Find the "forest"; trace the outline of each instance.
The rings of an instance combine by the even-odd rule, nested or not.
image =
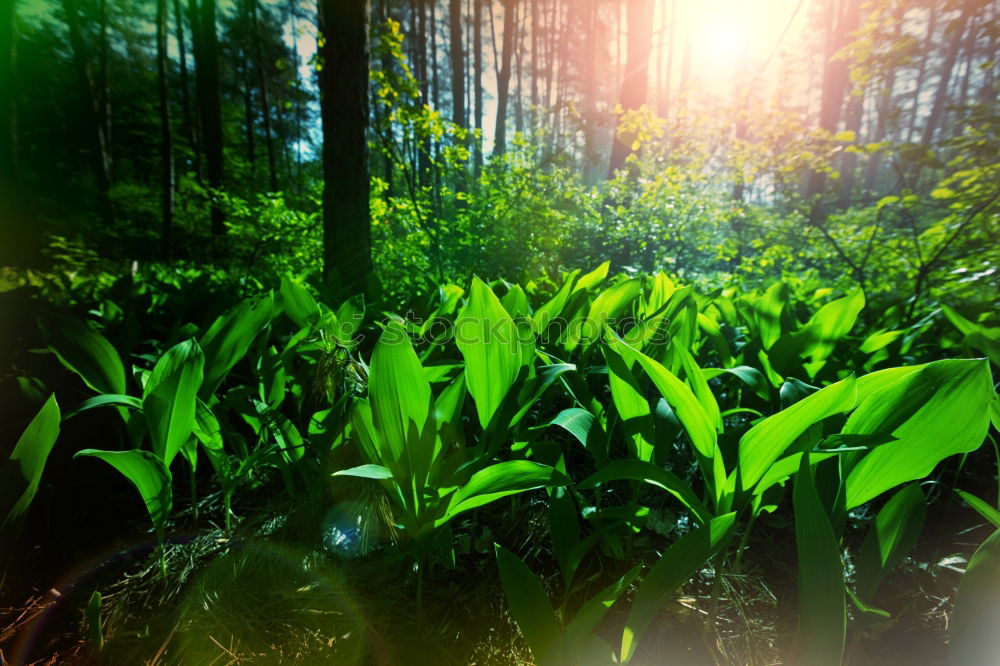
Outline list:
[[[1000,0],[0,0],[0,664],[682,665],[996,665],[1000,642]]]

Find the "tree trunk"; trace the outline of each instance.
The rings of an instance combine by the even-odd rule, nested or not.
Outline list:
[[[468,127],[465,112],[465,68],[462,35],[462,13],[461,8],[462,0],[449,0],[450,53],[452,73],[452,119],[453,123],[464,129]]]
[[[836,5],[830,4],[828,16],[831,21],[831,31],[827,42],[820,108],[820,128],[832,134],[836,132],[840,122],[842,109],[849,82],[849,69],[847,60],[833,58],[847,44],[850,35],[859,25],[861,0],[847,0],[839,17],[835,13]],[[813,223],[817,222],[822,211],[819,200],[825,190],[827,178],[825,171],[816,170],[810,173],[807,188],[807,196],[814,200],[810,215],[810,219]]]
[[[927,69],[928,61],[931,56],[938,9],[938,3],[932,1],[930,5],[927,29],[922,47],[920,51],[921,56],[913,93],[913,99],[910,109],[909,129],[906,141],[913,141],[917,133],[917,125],[919,117],[920,100]]]
[[[12,183],[17,163],[17,124],[15,84],[16,50],[16,17],[14,0],[0,0],[0,88],[4,98],[0,103],[0,190],[6,182]]]
[[[516,14],[517,0],[503,0],[504,12],[503,40],[500,71],[498,77],[497,114],[496,119],[494,156],[504,156],[506,149],[506,120],[509,95],[509,86],[511,75],[511,66],[516,24]]]
[[[96,91],[87,60],[87,52],[80,26],[77,0],[61,0],[66,17],[74,63],[81,92],[85,118],[91,130],[95,172],[101,199],[102,215],[107,225],[113,221],[114,216],[110,198],[111,174],[111,161],[109,145],[99,106],[100,99]]]
[[[473,78],[475,105],[475,127],[479,135],[474,142],[474,171],[478,176],[483,163],[482,134],[484,125],[483,98],[483,88],[482,84],[483,72],[483,66],[482,51],[483,47],[482,30],[482,6],[483,0],[473,0],[473,63],[474,74]]]
[[[625,111],[638,109],[646,102],[648,89],[648,72],[649,58],[652,47],[653,0],[627,0],[627,28],[628,32],[626,66],[620,97],[620,104]],[[609,177],[613,177],[615,171],[624,167],[627,157],[631,151],[632,136],[620,136],[616,128],[608,173]]]
[[[196,52],[196,73],[198,97],[206,159],[207,174],[209,187],[216,192],[221,191],[224,185],[224,165],[223,132],[221,112],[221,99],[219,75],[219,49],[215,21],[215,0],[200,0],[200,19],[197,34],[199,45]],[[226,231],[224,212],[215,193],[213,193],[211,207],[211,230],[214,235],[223,235]]]
[[[159,100],[161,179],[162,186],[161,249],[160,255],[164,258],[168,258],[171,250],[175,179],[168,90],[167,51],[168,13],[166,0],[157,0],[156,36],[157,50],[157,71]]]
[[[325,40],[321,54],[323,65],[320,75],[324,188],[323,192],[324,278],[328,283],[338,284],[351,293],[359,293],[365,289],[372,269],[368,157],[366,134],[369,115],[368,76],[368,0],[320,0],[320,28]]]
[[[184,17],[181,7],[180,0],[173,0],[174,6],[174,16],[176,27],[176,36],[178,44],[180,70],[179,74],[181,93],[182,119],[192,157],[192,166],[194,170],[196,179],[200,182],[201,176],[200,153],[195,126],[192,116],[189,86],[188,79],[187,50],[183,24]]]
[[[966,0],[961,6],[961,13],[947,28],[946,33],[951,32],[951,37],[942,67],[937,90],[932,108],[924,127],[921,138],[921,143],[925,146],[930,146],[949,100],[949,85],[961,47],[966,26],[969,16],[969,2]]]
[[[276,157],[271,127],[271,116],[266,75],[259,31],[258,11],[257,0],[249,0],[250,6],[251,25],[257,73],[257,81],[264,126],[265,144],[268,161],[270,191],[274,192],[278,191],[278,187]]]

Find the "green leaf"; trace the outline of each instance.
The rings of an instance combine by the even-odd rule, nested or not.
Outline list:
[[[476,473],[451,497],[445,515],[438,523],[443,524],[461,512],[487,504],[503,497],[533,489],[566,485],[569,479],[552,467],[525,460],[516,460],[494,464]]]
[[[565,633],[565,641],[566,649],[578,652],[577,664],[580,660],[580,653],[587,639],[612,606],[628,588],[641,571],[641,564],[631,569],[613,583],[600,591],[585,602],[576,613],[571,621],[566,624]]]
[[[455,323],[455,338],[466,364],[466,383],[475,403],[481,427],[486,428],[516,379],[522,365],[523,352],[517,326],[489,287],[478,278],[473,278],[469,301],[461,311]]]
[[[997,629],[1000,624],[1000,530],[996,530],[979,548],[970,560],[957,591],[954,609],[949,621],[950,639],[950,663],[958,665],[982,665],[995,663],[996,657],[1000,652],[1000,633]]]
[[[207,402],[211,403],[213,395],[224,378],[229,372],[246,354],[255,337],[274,316],[274,297],[269,294],[259,299],[247,299],[218,318],[199,341],[205,357],[204,380],[198,395]]]
[[[511,613],[538,666],[559,666],[563,661],[560,653],[561,631],[547,596],[539,581],[523,561],[505,548],[495,544],[496,557],[500,573],[500,578]]]
[[[692,489],[673,473],[647,461],[628,459],[611,461],[576,486],[580,489],[587,489],[608,481],[626,480],[637,481],[651,484],[665,490],[682,502],[695,516],[699,523],[707,523],[712,517],[710,512],[702,503]]]
[[[201,349],[193,339],[173,346],[158,360],[145,386],[142,403],[144,415],[148,425],[154,451],[168,467],[191,435],[194,427],[197,395],[203,379],[204,357]]]
[[[369,392],[373,425],[378,434],[380,460],[392,469],[388,461],[401,464],[415,490],[421,491],[425,482],[433,453],[435,432],[431,388],[418,358],[403,327],[397,323],[391,323],[382,334],[374,350],[370,367]]]
[[[292,280],[288,275],[281,279],[280,292],[281,306],[286,315],[300,328],[304,328],[316,323],[320,317],[321,313],[319,306],[306,288],[300,284]]]
[[[988,406],[994,395],[989,365],[985,360],[954,359],[930,363],[917,371],[899,376],[872,391],[851,415],[842,430],[844,434],[890,433],[897,439],[874,449],[853,466],[846,478],[846,509],[853,508],[902,483],[926,477],[942,459],[954,454],[968,452],[976,448],[984,441],[989,425]]]
[[[52,394],[22,433],[9,457],[0,467],[0,551],[0,588],[3,581],[7,561],[12,553],[29,507],[36,492],[47,460],[60,431],[60,411],[54,394]]]
[[[656,615],[678,588],[692,577],[698,570],[727,544],[732,534],[736,513],[730,513],[713,519],[707,524],[696,529],[672,544],[644,578],[635,595],[623,632],[621,648],[621,663],[631,661],[639,641]]]
[[[868,532],[858,554],[855,578],[858,599],[866,603],[873,601],[879,584],[886,574],[896,567],[915,544],[921,532],[926,514],[926,501],[918,483],[914,483],[904,487],[893,496],[879,512]]]
[[[616,410],[618,411],[622,426],[629,441],[629,454],[638,459],[648,461],[653,459],[655,447],[655,426],[648,402],[642,392],[634,375],[622,355],[613,350],[610,346],[605,346],[604,351],[609,373],[609,385]]]
[[[80,457],[94,457],[104,461],[113,467],[132,483],[139,492],[145,504],[154,528],[161,539],[172,507],[172,478],[169,470],[159,457],[150,452],[141,450],[119,451],[107,451],[91,449],[84,449],[74,454],[74,459]]]
[[[793,496],[796,541],[799,564],[799,629],[802,648],[801,663],[813,666],[841,666],[846,632],[846,606],[844,576],[838,541],[817,493],[807,452],[801,459],[800,470],[794,483]]]
[[[80,376],[89,387],[100,393],[126,394],[125,371],[120,357],[109,341],[84,323],[61,315],[47,314],[40,318],[41,327],[46,340],[52,350],[63,365]]]
[[[705,411],[690,388],[659,363],[624,343],[614,332],[609,330],[611,342],[609,346],[629,361],[639,363],[656,386],[663,397],[674,410],[697,451],[707,459],[713,458],[717,451],[717,434],[711,418]]]
[[[755,425],[741,438],[739,448],[739,466],[741,482],[744,489],[752,489],[763,476],[768,469],[788,448],[791,444],[811,426],[834,414],[849,410],[855,405],[856,397],[855,379],[850,377],[812,394]]]
[[[996,528],[1000,529],[1000,512],[988,503],[976,496],[970,493],[956,489],[955,492],[983,517],[988,521]]]
[[[770,287],[761,298],[756,301],[754,308],[754,315],[760,334],[760,339],[763,349],[768,350],[781,336],[782,330],[781,319],[782,313],[790,298],[790,289],[782,282],[777,282]]]
[[[376,479],[374,480],[392,479],[393,475],[391,471],[385,467],[372,464],[366,464],[352,468],[338,471],[333,473],[332,476],[349,476],[361,478]]]
[[[63,416],[63,420],[68,420],[74,417],[80,413],[95,408],[105,406],[124,407],[129,409],[142,410],[142,403],[140,399],[132,396],[117,394],[102,394],[104,395],[95,396],[84,401]]]

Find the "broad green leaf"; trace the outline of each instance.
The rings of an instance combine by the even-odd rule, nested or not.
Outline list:
[[[722,430],[722,423],[718,403],[705,378],[702,371],[690,353],[683,346],[671,344],[671,352],[676,354],[684,371],[685,378],[709,419],[720,433]]]
[[[786,451],[791,444],[811,426],[834,414],[850,410],[856,403],[855,379],[850,377],[812,394],[755,425],[740,439],[739,452],[740,477],[743,489],[752,489],[776,460]]]
[[[824,361],[832,352],[836,342],[849,333],[865,305],[864,291],[858,288],[849,295],[826,304],[816,311],[804,327],[793,335],[803,346],[802,355],[809,355],[813,363]]]
[[[333,473],[332,476],[348,476],[379,480],[392,479],[393,475],[391,471],[385,467],[372,464],[366,464],[359,466],[342,470]]]
[[[622,664],[630,661],[642,636],[658,613],[677,589],[687,581],[727,544],[732,535],[736,514],[730,513],[715,518],[681,538],[666,549],[660,559],[643,579],[636,593],[624,628],[620,653]]]
[[[172,478],[169,470],[158,456],[147,451],[140,450],[118,451],[106,451],[91,449],[85,449],[76,453],[73,457],[94,457],[104,461],[112,466],[134,485],[139,492],[145,504],[155,530],[162,537],[172,506]]]
[[[163,461],[167,468],[191,435],[195,422],[196,400],[203,379],[204,357],[201,349],[193,339],[173,346],[158,360],[145,386],[142,403],[143,411],[152,440],[153,450]]]
[[[566,275],[564,282],[559,291],[548,301],[537,309],[532,316],[532,321],[534,322],[536,333],[540,334],[544,332],[552,321],[561,315],[569,297],[576,277],[581,270],[578,269]]]
[[[506,496],[534,489],[566,485],[569,479],[552,467],[525,460],[516,460],[494,464],[476,473],[451,497],[444,517],[440,522],[445,522],[461,512],[486,504]]]
[[[512,615],[538,666],[560,666],[562,659],[560,648],[562,633],[546,594],[538,580],[523,561],[504,547],[494,544],[501,582]]]
[[[717,451],[717,434],[712,420],[698,401],[691,389],[659,363],[624,343],[616,334],[609,330],[610,348],[622,355],[627,361],[639,363],[656,386],[663,397],[674,410],[697,451],[707,459],[713,458]]]
[[[305,453],[305,444],[297,427],[282,413],[269,407],[265,403],[255,400],[254,405],[269,435],[277,445],[282,459],[287,464],[291,464],[303,458]]]
[[[989,425],[988,406],[995,396],[988,361],[955,359],[934,362],[885,384],[870,393],[851,415],[842,430],[844,434],[890,433],[897,439],[874,449],[853,466],[846,478],[846,509],[853,508],[902,483],[926,477],[943,458],[975,449],[984,441]]]
[[[317,322],[321,314],[319,306],[306,288],[286,275],[281,279],[280,292],[281,306],[286,315],[300,328],[305,328]]]
[[[707,523],[712,517],[710,512],[702,503],[692,489],[673,473],[647,461],[627,459],[611,461],[576,486],[580,489],[587,489],[601,483],[620,480],[640,481],[662,488],[682,502],[695,516],[699,523]]]
[[[204,380],[198,395],[207,402],[211,403],[213,395],[224,378],[230,371],[246,354],[255,337],[274,317],[274,297],[269,294],[261,298],[246,300],[218,318],[199,341],[205,357]]]
[[[85,400],[66,414],[63,419],[68,420],[82,412],[95,408],[105,406],[124,407],[129,409],[142,410],[142,403],[140,399],[132,396],[117,394],[103,394]]]
[[[195,421],[192,429],[192,433],[205,448],[212,451],[222,451],[224,447],[220,426],[214,413],[203,400],[198,399],[196,404]]]
[[[52,394],[22,433],[9,457],[0,467],[0,589],[3,584],[8,560],[13,553],[25,517],[36,492],[48,457],[60,432],[60,411],[54,394]]]
[[[799,565],[799,629],[802,648],[801,663],[813,666],[841,666],[846,632],[846,607],[844,575],[838,541],[826,512],[819,499],[807,453],[801,457],[800,470],[794,482],[793,497],[796,542]]]
[[[617,284],[601,292],[593,301],[586,317],[579,321],[572,324],[574,328],[567,340],[567,349],[572,351],[578,344],[582,343],[587,346],[601,339],[604,328],[624,311],[635,299],[643,285],[638,277]]]
[[[518,338],[518,329],[513,320],[487,285],[478,278],[473,278],[469,301],[456,318],[455,327],[456,343],[466,361],[466,380],[469,392],[474,397],[481,427],[486,428],[516,379],[522,364],[522,343]]]
[[[502,306],[505,310],[512,318],[525,317],[530,317],[530,308],[527,297],[522,287],[518,283],[509,287],[501,302]]]
[[[736,377],[755,393],[759,397],[763,400],[768,400],[770,397],[770,387],[766,377],[757,369],[750,366],[743,365],[730,368],[721,369],[719,368],[706,368],[702,369],[703,376],[707,381],[723,374],[730,374]]]
[[[106,338],[92,329],[84,323],[62,315],[46,314],[39,320],[47,343],[63,365],[80,376],[88,386],[99,393],[126,394],[124,366],[118,353]]]
[[[579,660],[581,648],[586,644],[586,640],[613,605],[627,589],[639,574],[642,568],[641,564],[634,567],[613,583],[603,589],[587,600],[566,625],[565,630],[565,641],[566,649],[577,651]]]
[[[926,501],[918,483],[913,483],[903,488],[894,495],[879,512],[869,530],[858,554],[855,578],[858,599],[867,603],[873,601],[879,584],[886,574],[898,565],[915,544],[921,532],[926,514]]]
[[[769,288],[765,293],[755,304],[755,319],[759,330],[761,345],[767,351],[780,337],[782,332],[781,321],[782,313],[790,298],[790,289],[782,282],[777,282]]]
[[[592,271],[580,277],[573,290],[574,293],[580,291],[587,290],[592,288],[604,280],[608,274],[610,266],[610,261],[605,261]]]
[[[643,394],[633,373],[622,356],[608,345],[604,349],[609,375],[609,385],[614,403],[629,443],[630,455],[640,460],[649,461],[653,459],[655,438],[654,420],[651,414],[648,401]]]
[[[887,346],[905,334],[906,330],[894,330],[890,331],[880,331],[869,335],[859,347],[859,351],[866,354],[871,354]]]
[[[949,621],[950,639],[950,663],[957,665],[983,665],[995,663],[1000,650],[1000,589],[1000,530],[996,530],[979,548],[970,560],[957,591],[954,609]]]
[[[382,463],[391,466],[385,459],[404,464],[417,491],[421,490],[431,463],[434,443],[433,411],[431,388],[405,331],[400,324],[392,323],[385,329],[374,350],[370,367],[369,382],[369,398],[374,426],[378,434],[378,444],[385,448],[379,451]]]
[[[984,518],[992,524],[995,528],[1000,529],[1000,512],[995,508],[985,501],[970,493],[956,489],[955,492]]]

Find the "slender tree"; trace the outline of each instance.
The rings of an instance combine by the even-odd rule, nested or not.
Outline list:
[[[452,122],[463,129],[468,127],[465,112],[465,62],[462,37],[462,0],[449,0],[450,53],[452,74]]]
[[[174,201],[175,179],[168,85],[167,47],[168,17],[167,0],[157,0],[156,22],[157,70],[159,103],[162,204],[161,209],[161,254],[164,258],[169,256],[171,249]]]
[[[81,28],[79,11],[77,0],[62,0],[62,5],[66,18],[75,69],[83,103],[84,115],[92,137],[94,164],[101,202],[102,213],[106,223],[110,223],[114,216],[110,196],[111,179],[111,156],[109,140],[102,118],[100,106],[100,98],[96,90],[89,63],[88,52]]]
[[[323,36],[322,61],[320,76],[324,182],[323,199],[324,276],[328,283],[337,281],[350,292],[363,292],[371,270],[371,243],[368,157],[366,136],[369,114],[368,79],[368,0],[320,0],[320,30]]]
[[[484,0],[473,0],[473,74],[475,121],[475,128],[480,136],[474,141],[474,168],[476,175],[480,171],[483,162],[482,135],[484,124],[483,97],[483,87],[482,82],[483,72],[482,5]]]
[[[517,0],[503,0],[504,12],[503,40],[500,69],[498,75],[497,113],[496,117],[495,134],[494,156],[503,156],[506,151],[506,126],[507,108],[509,100],[509,86],[511,77],[512,59],[516,29],[516,20]]]
[[[181,104],[182,120],[188,146],[192,154],[192,164],[196,178],[200,183],[201,177],[200,151],[197,139],[197,131],[192,115],[188,77],[187,50],[184,28],[184,16],[182,12],[180,0],[173,0],[174,16],[179,55],[179,80],[181,92]]]
[[[224,186],[224,158],[220,79],[219,74],[219,48],[216,30],[216,11],[215,0],[200,0],[199,25],[195,36],[199,44],[195,51],[196,63],[196,78],[200,116],[206,159],[206,164],[209,187],[220,192]],[[211,206],[211,226],[213,235],[222,235],[226,232],[224,212],[217,197],[213,196]]]
[[[647,101],[649,56],[652,48],[653,8],[652,0],[627,0],[627,26],[628,34],[625,72],[619,102],[625,111],[639,109]],[[616,128],[609,167],[609,178],[616,170],[624,167],[626,159],[631,150],[631,138],[622,136]]]

